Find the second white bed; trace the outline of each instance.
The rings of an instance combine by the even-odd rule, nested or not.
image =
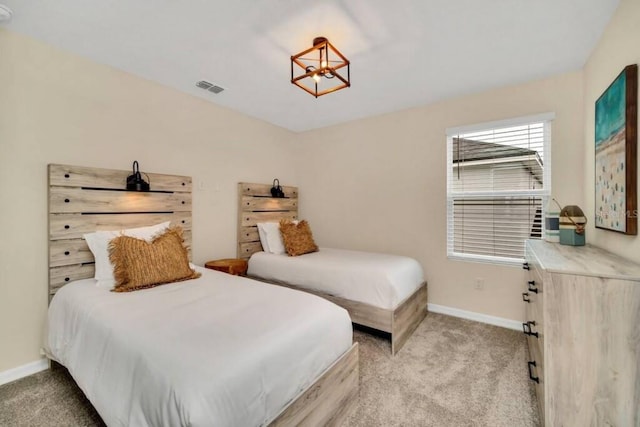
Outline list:
[[[294,284],[302,288],[324,292],[335,296],[385,309],[393,310],[403,301],[414,293],[424,283],[424,274],[420,265],[415,259],[401,256],[328,248],[321,248],[318,252],[292,257],[261,252],[254,253],[249,260],[248,275],[267,280]]]
[[[202,278],[128,293],[114,293],[96,286],[92,278],[68,284],[58,291],[51,303],[46,347],[48,355],[65,366],[109,426],[185,425],[254,426],[267,424],[295,397],[352,345],[351,320],[344,309],[316,296],[200,268]]]

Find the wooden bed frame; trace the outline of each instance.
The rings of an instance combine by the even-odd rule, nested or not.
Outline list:
[[[365,326],[391,334],[391,348],[394,355],[400,350],[410,336],[427,314],[427,283],[423,282],[417,290],[398,305],[395,310],[384,309],[367,304],[338,297],[324,292],[306,289],[295,284],[266,280],[259,277],[249,276],[254,279],[311,293],[329,300],[346,309],[352,318],[353,323]],[[283,186],[285,198],[271,198],[271,184],[239,183],[238,188],[239,201],[238,214],[238,238],[237,257],[244,259],[249,259],[253,253],[262,251],[262,247],[257,229],[257,222],[277,222],[281,219],[287,219],[294,220],[298,219],[298,187]]]
[[[83,234],[99,230],[114,230],[151,225],[166,221],[183,227],[185,240],[191,257],[190,247],[192,224],[192,177],[148,173],[151,186],[151,192],[135,192],[125,191],[126,177],[131,174],[131,170],[118,170],[51,164],[48,166],[49,272],[49,300],[63,286],[69,282],[94,276],[94,258],[83,238]],[[356,400],[359,384],[359,344],[355,344],[328,368],[304,391],[287,405],[270,425],[275,426],[299,426],[339,425],[349,412]]]

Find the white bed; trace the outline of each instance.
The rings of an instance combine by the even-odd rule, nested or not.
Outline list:
[[[255,252],[249,260],[248,274],[253,277],[274,281],[295,284],[300,287],[367,304],[384,309],[394,310],[402,302],[416,291],[424,282],[423,270],[417,261],[408,257],[321,247],[319,251],[295,257],[263,252]]]
[[[394,355],[404,344],[427,314],[427,286],[421,266],[417,261],[409,258],[365,252],[344,251],[321,248],[319,252],[293,257],[278,255],[285,252],[278,224],[281,220],[298,221],[298,187],[283,186],[284,198],[271,198],[271,184],[238,183],[238,240],[237,257],[249,260],[248,275],[259,280],[312,293],[327,299],[347,309],[353,322],[391,334],[391,351]]]
[[[352,346],[351,320],[346,310],[313,295],[200,268],[201,278],[128,293],[114,293],[96,286],[94,279],[80,280],[63,286],[51,300],[46,347],[49,356],[66,367],[107,424],[111,426],[182,425],[255,426],[268,424],[324,371]]]

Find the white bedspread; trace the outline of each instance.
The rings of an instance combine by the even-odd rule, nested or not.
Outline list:
[[[262,279],[279,281],[310,289],[324,292],[336,296],[386,309],[394,309],[417,289],[424,280],[423,270],[418,262],[411,258],[399,256],[339,249],[321,248],[318,252],[292,257],[259,252],[252,255],[249,261],[248,274]]]
[[[93,278],[65,285],[54,297],[49,308],[46,352],[67,368],[108,426],[254,426],[267,424],[295,397],[352,345],[352,331],[350,318],[344,309],[313,295],[201,268],[202,278],[129,293],[115,293],[96,287]]]

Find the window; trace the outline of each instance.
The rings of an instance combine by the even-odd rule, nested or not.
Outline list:
[[[447,198],[448,212],[447,249],[449,258],[498,263],[514,264],[521,263],[524,257],[524,239],[542,238],[543,208],[550,194],[550,156],[551,122],[555,115],[551,113],[504,121],[457,128],[447,130]]]

